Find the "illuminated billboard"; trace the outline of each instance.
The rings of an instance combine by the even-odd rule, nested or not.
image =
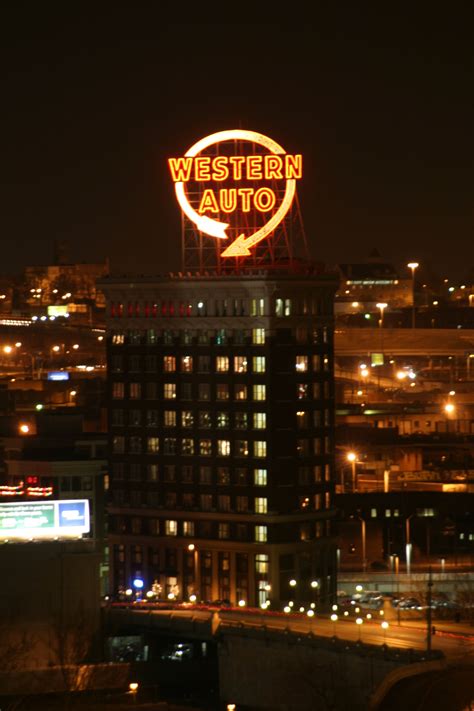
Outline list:
[[[256,245],[271,234],[282,221],[292,205],[296,189],[296,181],[302,177],[302,154],[289,155],[283,147],[269,137],[253,131],[236,129],[219,132],[208,136],[195,143],[182,157],[168,159],[168,163],[177,199],[182,211],[201,233],[225,241],[220,257],[247,257]]]
[[[70,537],[78,537],[90,532],[90,524],[89,501],[84,499],[78,500],[32,501],[0,503],[0,540],[35,540]]]
[[[70,375],[69,372],[65,371],[50,371],[47,375],[47,379],[51,381],[66,381],[70,379]]]
[[[48,305],[47,310],[48,316],[61,317],[68,317],[68,305],[60,305]]]

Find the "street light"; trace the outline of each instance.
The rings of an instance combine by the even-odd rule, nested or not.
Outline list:
[[[379,308],[380,312],[379,327],[383,327],[383,322],[384,310],[388,305],[388,304],[384,302],[380,302],[376,304],[376,307]]]
[[[415,262],[411,262],[407,264],[407,268],[411,269],[412,275],[412,328],[415,328],[415,274],[415,270],[419,267],[419,263]]]
[[[388,622],[384,620],[381,624],[381,628],[383,629],[384,633],[384,645],[386,642],[386,632],[389,627],[389,623]]]
[[[358,640],[360,643],[361,639],[361,627],[363,623],[363,619],[361,617],[357,617],[355,621],[358,626],[359,632]]]
[[[336,623],[338,620],[338,615],[334,613],[332,614],[331,614],[330,618],[333,624],[333,635],[335,638],[336,634]]]
[[[347,453],[346,458],[351,464],[352,470],[352,489],[354,493],[357,489],[356,484],[356,467],[357,455],[355,452],[351,451]]]

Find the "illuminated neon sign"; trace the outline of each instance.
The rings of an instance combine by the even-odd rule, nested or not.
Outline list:
[[[270,234],[281,222],[290,208],[296,191],[296,181],[302,177],[302,154],[290,155],[280,145],[270,138],[254,131],[235,129],[212,134],[195,143],[182,157],[169,159],[168,163],[178,202],[183,212],[201,232],[219,239],[228,239],[226,232],[231,225],[239,228],[239,233],[232,243],[221,252],[220,257],[242,257],[251,255],[250,250]],[[253,154],[235,155],[231,152],[221,154],[230,141],[239,142],[239,146],[246,144],[254,149]],[[244,230],[240,231],[240,224],[253,225]],[[210,149],[214,152],[210,156],[204,153]],[[255,152],[255,146],[259,148],[262,152]],[[249,219],[256,216],[258,220]]]

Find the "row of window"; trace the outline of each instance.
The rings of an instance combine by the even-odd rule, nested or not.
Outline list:
[[[231,385],[227,383],[212,383],[170,382],[163,383],[159,392],[157,383],[151,382],[146,383],[144,389],[141,382],[133,382],[127,383],[115,380],[112,384],[112,399],[141,399],[143,390],[146,399],[158,399],[187,401],[197,399],[201,401],[220,401],[233,400],[240,401],[244,400],[265,401],[267,397],[266,384],[257,384],[249,385],[242,383]],[[316,399],[330,399],[330,383],[326,382],[298,383],[296,387],[296,398],[301,400]]]
[[[206,539],[228,539],[232,538],[245,541],[252,540],[258,543],[264,543],[268,541],[268,527],[263,524],[255,524],[205,521],[191,521],[171,519],[162,520],[158,519],[143,519],[139,517],[131,517],[129,528],[126,520],[118,517],[116,523],[116,533],[123,533],[129,532],[135,535],[145,535],[175,537],[179,536]],[[299,523],[299,539],[304,541],[322,537],[329,532],[329,522],[323,521],[312,523]]]
[[[165,455],[173,455],[180,454],[186,456],[192,455],[207,456],[215,455],[225,457],[231,456],[238,457],[244,457],[251,456],[259,458],[267,457],[267,441],[260,441],[236,440],[218,439],[214,441],[215,446],[213,452],[213,441],[209,439],[200,439],[196,441],[192,438],[186,438],[166,437],[162,439],[162,444],[160,449],[160,437],[122,436],[114,436],[112,442],[112,449],[115,454],[122,454],[126,452],[132,454],[140,454],[145,452],[149,454],[156,454],[160,452]]]
[[[155,482],[209,485],[234,485],[239,487],[256,486],[268,486],[268,476],[267,469],[258,467],[251,470],[245,467],[237,467],[232,470],[226,466],[219,466],[214,469],[210,466],[193,467],[192,465],[182,465],[178,467],[173,464],[165,464],[161,466],[156,463],[144,465],[137,463],[112,462],[112,469],[113,482],[122,480]],[[329,464],[299,467],[297,471],[298,479],[298,485],[305,486],[330,482],[331,472]]]
[[[174,509],[178,507],[182,509],[208,511],[221,511],[241,513],[251,513],[264,514],[268,513],[268,498],[260,496],[252,498],[246,495],[232,496],[228,494],[220,494],[216,496],[204,493],[197,496],[191,492],[184,492],[180,494],[172,491],[167,491],[163,494],[155,493],[153,500],[153,506],[159,508]],[[151,506],[148,492],[142,492],[138,490],[126,491],[122,489],[114,489],[112,497],[113,503],[119,506]],[[319,493],[298,497],[294,510],[313,511],[326,510],[330,508],[330,492],[321,492]]]
[[[159,411],[154,409],[143,411],[136,409],[126,410],[114,408],[111,412],[111,422],[112,426],[122,427],[126,426],[135,427],[141,427],[144,423],[148,427],[157,427],[174,428],[179,427],[187,429],[197,426],[201,429],[208,429],[214,427],[221,429],[228,429],[232,426],[236,429],[247,429],[250,425],[254,429],[265,429],[267,424],[266,412],[236,412],[231,414],[227,411],[219,411],[215,413],[201,410],[195,413],[190,410],[183,410],[179,412],[175,410],[169,410]]]
[[[126,358],[121,355],[114,354],[111,358],[111,372],[122,372],[126,364],[129,372],[142,372],[143,368],[148,372],[156,373],[161,362],[162,372],[169,373],[175,372],[190,373],[196,368],[197,372],[205,374],[212,372],[241,374],[249,372],[249,359],[253,373],[264,373],[266,368],[266,361],[265,356],[255,356],[250,359],[241,355],[231,357],[227,355],[217,356],[211,359],[209,355],[198,356],[196,364],[192,355],[183,355],[179,357],[171,355],[165,355],[160,359],[155,355],[148,355],[144,357],[137,355],[131,355]],[[322,362],[324,370],[329,370],[329,358],[325,357],[321,361],[321,356],[316,354],[311,356],[305,355],[297,355],[295,359],[295,371],[300,372],[308,372],[311,365],[314,372],[320,372]]]
[[[144,410],[112,408],[111,413],[111,426],[116,427],[157,427],[190,429],[196,427],[200,429],[208,429],[212,428],[225,429],[232,427],[241,430],[251,428],[256,429],[265,429],[267,425],[266,412],[251,412],[239,411],[235,412],[223,411],[212,412],[207,410],[166,410],[148,409]],[[296,411],[296,425],[298,429],[319,428],[330,424],[330,410],[315,410],[313,411]]]
[[[226,356],[217,356],[213,358],[208,355],[198,356],[196,360],[190,355],[183,355],[179,357],[168,355],[163,356],[160,360],[154,355],[148,355],[143,358],[138,355],[131,355],[126,359],[121,355],[111,355],[111,372],[122,372],[124,368],[124,363],[128,363],[128,372],[142,372],[144,366],[146,372],[157,372],[159,362],[161,362],[162,371],[167,373],[176,372],[190,373],[194,371],[205,374],[212,372],[224,373],[231,372],[238,374],[250,372],[250,365],[252,373],[264,373],[266,368],[266,361],[265,356],[255,356],[250,359],[245,356],[240,355],[232,357]]]
[[[126,563],[126,552],[128,552],[131,563],[142,564],[146,556],[148,565],[153,568],[176,570],[178,566],[177,549],[168,547],[160,548],[152,546],[145,548],[139,545],[126,546],[122,544],[113,544],[113,559],[115,563],[122,564]],[[246,553],[236,552],[235,557],[235,572],[239,578],[242,574],[247,576],[249,571],[249,562],[254,568],[257,578],[269,573],[269,555],[259,553],[254,556],[250,556]],[[213,555],[211,551],[200,549],[199,554],[199,565],[202,573],[211,572]],[[231,567],[230,553],[222,551],[213,553],[217,558],[219,572],[229,571]],[[194,554],[188,555],[184,550],[183,563],[188,567],[195,568]],[[141,571],[136,571],[137,577],[142,577]]]
[[[164,465],[160,468],[157,463],[149,464],[144,467],[139,464],[126,464],[122,462],[114,462],[112,465],[113,481],[125,480],[127,468],[130,481],[141,481],[145,472],[147,481],[154,482],[162,481],[166,483],[174,483],[178,481],[184,484],[192,484],[195,479],[194,469],[192,465],[183,465],[179,468],[174,465]],[[198,471],[198,480],[200,485],[211,485],[215,483],[222,485],[229,485],[233,483],[238,486],[248,486],[250,478],[254,486],[267,486],[267,468],[254,468],[251,473],[247,468],[236,468],[231,479],[231,470],[227,467],[217,466],[215,476],[211,466],[199,466]]]
[[[111,330],[111,342],[112,346],[135,345],[154,345],[158,344],[167,345],[203,345],[208,346],[215,345],[219,346],[228,345],[262,345],[269,339],[270,333],[263,328],[247,329],[181,329],[177,330],[165,329],[139,329]],[[297,326],[294,331],[294,337],[297,343],[302,343],[322,346],[329,343],[330,333],[328,327],[316,328],[308,328],[304,326]]]
[[[313,296],[308,296],[300,299],[278,297],[274,299],[255,298],[251,299],[232,298],[178,301],[171,299],[164,299],[153,301],[129,301],[125,303],[121,301],[109,301],[109,314],[111,318],[120,318],[124,317],[133,318],[181,317],[206,316],[259,316],[274,315],[278,317],[287,317],[293,315],[319,315],[329,311],[329,301],[325,302]],[[325,312],[323,307],[327,304]]]

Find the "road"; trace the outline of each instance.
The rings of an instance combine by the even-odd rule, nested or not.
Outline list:
[[[217,612],[218,618],[214,617],[214,624],[220,623],[223,627],[239,625],[252,629],[264,626],[270,630],[288,630],[301,634],[311,633],[317,636],[331,637],[335,636],[350,641],[360,641],[367,644],[380,645],[385,644],[393,648],[422,650],[426,649],[426,627],[421,619],[418,626],[406,626],[389,623],[388,630],[383,630],[381,626],[382,618],[367,620],[364,615],[363,625],[356,625],[354,617],[348,620],[340,619],[335,622],[316,615],[312,620],[298,613],[292,613],[287,615],[258,611],[228,609],[208,610],[187,608],[189,609],[172,609],[173,618],[179,617],[205,621],[210,621]],[[432,636],[432,649],[442,651],[450,662],[474,663],[474,634],[460,632],[438,633]],[[154,610],[152,614],[170,616],[170,610]]]

